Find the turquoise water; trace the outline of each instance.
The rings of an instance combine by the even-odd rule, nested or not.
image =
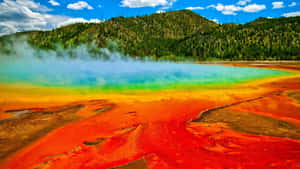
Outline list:
[[[238,83],[261,78],[274,76],[289,75],[290,73],[282,71],[269,69],[249,68],[234,67],[211,65],[187,64],[163,63],[148,62],[128,61],[129,62],[124,61],[106,62],[94,60],[74,60],[62,61],[56,60],[40,61],[36,60],[31,62],[8,62],[4,64],[1,64],[0,75],[0,82],[5,83],[25,83],[43,86],[56,86],[69,87],[84,86],[123,89],[140,89],[163,88],[167,88],[172,86],[189,85],[213,85],[222,84],[222,85]]]

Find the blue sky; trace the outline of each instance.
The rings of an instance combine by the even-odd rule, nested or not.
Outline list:
[[[273,0],[237,0],[233,1],[223,0],[179,0],[175,1],[159,0],[100,0],[85,0],[86,3],[90,5],[93,9],[84,8],[81,10],[73,10],[67,8],[69,4],[73,4],[79,1],[75,0],[70,0],[66,1],[56,0],[61,6],[53,6],[49,5],[48,0],[43,0],[45,1],[40,1],[42,5],[48,6],[54,9],[52,12],[54,14],[62,14],[74,17],[83,17],[87,19],[95,18],[102,19],[108,19],[112,17],[123,16],[132,16],[150,14],[154,13],[158,11],[165,11],[185,9],[188,8],[201,15],[210,19],[217,19],[221,23],[233,22],[236,23],[245,23],[253,20],[259,17],[281,17],[284,13],[295,12],[300,11],[300,0],[287,0],[281,1]],[[256,12],[244,12],[243,10],[235,9],[239,11],[234,12],[233,14],[229,13],[225,13],[225,14],[213,7],[208,7],[213,5],[218,6],[218,4],[222,4],[223,6],[234,7],[228,5],[233,5],[236,7],[244,7],[255,4],[259,7]],[[278,8],[273,8],[273,2],[280,2],[284,3],[280,6],[277,5]],[[203,7],[193,9],[188,7]],[[124,2],[128,2],[126,7],[124,6]],[[141,5],[137,5],[139,1]],[[157,2],[152,4],[149,2]],[[220,5],[218,9],[223,7]],[[144,6],[142,2],[142,1],[144,1]],[[101,6],[99,9],[99,5]]]
[[[28,30],[37,30],[52,29],[67,24],[79,22],[100,22],[114,17],[123,16],[140,16],[153,13],[171,11],[185,9],[189,9],[207,18],[215,21],[219,23],[226,23],[230,22],[237,23],[247,23],[259,17],[271,17],[294,16],[300,16],[300,0],[235,0],[231,1],[225,0],[66,0],[8,0],[0,0],[0,36],[5,34]]]

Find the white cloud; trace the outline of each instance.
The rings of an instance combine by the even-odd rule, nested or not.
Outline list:
[[[97,6],[100,8],[102,8],[102,5],[100,4]]]
[[[75,10],[79,10],[86,9],[91,10],[94,8],[87,3],[88,2],[83,1],[79,1],[76,3],[68,4],[67,8]]]
[[[248,5],[243,8],[243,11],[248,12],[253,12],[251,13],[260,11],[267,8],[266,7],[265,5],[250,4],[252,5]]]
[[[178,0],[168,0],[168,4],[160,8],[160,10],[164,10],[168,9],[173,6],[173,4]]]
[[[206,7],[209,8],[214,8],[218,11],[222,12],[225,15],[237,15],[236,11],[237,12],[239,11],[250,12],[258,12],[266,8],[266,6],[265,5],[251,4],[243,7],[234,5],[224,5],[220,3],[216,4],[218,5],[210,5]]]
[[[210,20],[216,23],[219,23],[219,20],[217,19],[212,19]]]
[[[4,1],[0,2],[0,12],[3,13],[7,12],[8,11],[15,10],[17,8],[21,9],[22,7],[27,8],[29,8],[35,11],[43,12],[47,12],[52,10],[48,8],[47,7],[40,4],[41,3],[36,3],[32,0],[2,0]]]
[[[14,27],[16,26],[9,23],[4,22],[0,22],[0,36],[6,35],[7,34],[14,33],[18,31],[16,27]]]
[[[296,12],[285,13],[281,16],[287,17],[291,17],[300,16],[300,11],[296,11]]]
[[[243,6],[246,5],[246,4],[251,2],[251,0],[241,0],[237,2],[237,5]]]
[[[200,6],[198,7],[188,7],[185,9],[192,10],[202,10],[206,8]]]
[[[68,19],[67,20],[62,22],[57,25],[59,27],[72,24],[79,23],[100,23],[104,21],[97,19],[93,19],[87,20],[83,18],[70,18]]]
[[[293,2],[287,6],[292,7],[293,7],[297,5],[296,2]]]
[[[53,0],[49,0],[48,3],[49,3],[53,6],[60,6],[60,3],[56,2],[58,1]]]
[[[88,21],[81,18],[73,18],[66,16],[61,15],[57,15],[47,14],[51,10],[46,7],[42,5],[31,0],[5,0],[0,3],[0,36],[13,33],[22,31],[37,30],[49,30],[69,23],[86,22],[95,22],[97,23],[102,22],[97,19],[92,19]]]
[[[121,3],[121,7],[137,8],[144,7],[152,7],[161,6],[165,6],[169,5],[170,2],[171,4],[171,5],[176,1],[172,0],[169,2],[166,0],[122,0]]]
[[[214,8],[219,11],[223,13],[225,15],[237,15],[237,13],[235,12],[243,10],[242,9],[242,7],[233,5],[224,5],[220,3],[216,4],[218,5],[211,5],[206,8]]]
[[[167,12],[163,10],[160,10],[156,11],[156,13],[163,13]]]
[[[284,2],[280,1],[276,1],[278,2],[272,2],[273,8],[274,9],[283,8],[284,6]]]

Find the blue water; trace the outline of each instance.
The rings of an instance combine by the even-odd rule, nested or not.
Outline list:
[[[289,73],[277,70],[253,68],[246,68],[211,65],[187,64],[163,63],[130,61],[124,61],[106,62],[94,60],[49,60],[47,61],[37,60],[29,62],[8,62],[1,65],[0,72],[0,82],[5,83],[26,83],[45,86],[98,86],[103,87],[126,86],[141,88],[150,88],[154,86],[159,87],[163,87],[180,84],[180,85],[189,84],[226,84],[237,83],[260,78],[273,76],[288,75]]]

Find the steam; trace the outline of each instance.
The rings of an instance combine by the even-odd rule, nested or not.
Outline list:
[[[240,82],[249,79],[282,74],[282,72],[271,70],[247,68],[242,68],[218,66],[210,66],[191,64],[178,64],[167,62],[156,62],[149,60],[136,60],[127,55],[119,54],[117,43],[109,42],[108,48],[98,48],[94,45],[81,45],[73,48],[63,49],[57,44],[57,50],[44,50],[34,48],[28,44],[26,39],[12,39],[3,46],[0,50],[0,85],[4,83],[28,83],[36,85],[49,86],[63,86],[65,87],[76,86],[99,87],[108,88],[135,89],[140,88],[144,89],[153,88],[159,88],[168,87],[180,84],[219,84]]]
[[[9,61],[19,61],[21,60],[26,62],[31,61],[36,61],[40,60],[45,61],[49,61],[53,60],[58,61],[60,60],[69,61],[77,59],[78,60],[92,60],[111,61],[128,60],[131,58],[127,55],[123,55],[118,52],[118,46],[115,42],[109,41],[107,48],[97,48],[95,44],[90,44],[88,45],[84,44],[80,45],[70,48],[62,48],[60,44],[56,44],[55,50],[50,50],[52,49],[47,50],[34,48],[29,44],[26,37],[22,37],[18,38],[12,38],[7,40],[0,49],[0,58],[2,62]]]

